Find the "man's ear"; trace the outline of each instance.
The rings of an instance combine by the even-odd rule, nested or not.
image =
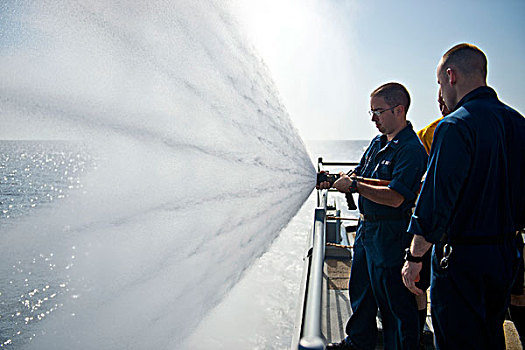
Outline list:
[[[394,109],[396,116],[402,115],[406,114],[405,107],[406,106],[399,104],[401,105],[396,106],[396,108]]]
[[[448,80],[448,81],[451,86],[456,84],[457,80],[457,73],[454,69],[450,68],[447,68],[446,72]]]

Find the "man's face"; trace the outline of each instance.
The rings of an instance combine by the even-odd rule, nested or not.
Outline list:
[[[382,112],[379,116],[372,114],[372,121],[375,123],[376,127],[382,134],[387,135],[391,133],[395,130],[397,125],[396,120],[394,115],[394,111],[385,101],[383,97],[373,96],[375,97],[371,97],[370,105],[372,111],[377,111]]]
[[[440,94],[445,105],[449,111],[453,110],[457,103],[456,99],[457,95],[453,87],[450,83],[449,77],[447,73],[442,64],[443,63],[439,63],[437,70],[437,78],[440,90]]]
[[[442,96],[441,86],[439,89],[438,96],[438,100],[439,108],[443,117],[449,114],[450,112],[445,103]]]

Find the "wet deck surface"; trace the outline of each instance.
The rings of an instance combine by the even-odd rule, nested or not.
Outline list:
[[[323,312],[322,317],[322,331],[328,342],[338,342],[346,336],[344,331],[346,323],[351,314],[351,309],[348,294],[348,285],[351,263],[351,259],[341,260],[330,259],[325,261],[323,284],[322,308]]]

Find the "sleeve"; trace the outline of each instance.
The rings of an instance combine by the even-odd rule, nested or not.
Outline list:
[[[430,152],[431,145],[433,140],[434,132],[438,124],[442,121],[443,117],[440,117],[419,131],[418,130],[417,134],[421,141],[427,152],[428,155]]]
[[[471,143],[471,138],[467,127],[455,122],[441,122],[434,133],[434,141],[431,149],[430,160],[426,177],[407,232],[423,236],[428,242],[435,243],[439,242],[445,233],[453,213],[454,207],[467,176],[470,166],[472,154]]]
[[[423,129],[417,132],[417,134],[422,144],[427,152],[428,154],[430,151],[431,140],[428,139],[427,134],[428,136],[427,130],[428,132],[428,126]]]
[[[421,147],[412,145],[411,147],[406,147],[398,152],[400,156],[396,161],[392,172],[392,180],[388,186],[390,188],[402,195],[406,201],[413,200],[417,195],[422,176],[424,174],[427,161],[427,155]]]

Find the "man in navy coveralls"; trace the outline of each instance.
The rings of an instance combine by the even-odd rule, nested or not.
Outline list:
[[[410,97],[405,87],[397,83],[386,83],[371,93],[371,119],[382,134],[374,138],[355,169],[355,175],[391,181],[388,186],[379,186],[358,182],[352,177],[344,175],[334,183],[334,187],[344,193],[359,193],[359,208],[361,215],[357,231],[350,277],[349,290],[351,304],[353,312],[346,326],[347,336],[342,342],[328,345],[327,349],[374,349],[377,337],[376,315],[378,307],[382,317],[384,349],[419,349],[418,311],[415,298],[404,286],[399,272],[403,264],[403,256],[413,236],[407,233],[407,228],[423,174],[426,168],[427,154],[406,116],[410,101]],[[325,188],[330,187],[327,182],[320,187]]]
[[[447,51],[439,63],[437,70],[438,83],[445,103],[452,112],[437,127],[431,149],[428,172],[408,231],[415,235],[402,270],[403,280],[408,289],[417,294],[422,292],[413,284],[422,265],[415,261],[434,244],[432,258],[431,309],[437,349],[505,349],[503,326],[505,312],[508,306],[510,291],[520,256],[516,247],[516,232],[525,225],[525,119],[517,112],[499,101],[494,90],[486,85],[487,63],[484,53],[472,44],[459,44]]]

